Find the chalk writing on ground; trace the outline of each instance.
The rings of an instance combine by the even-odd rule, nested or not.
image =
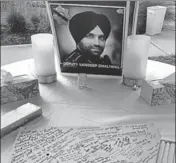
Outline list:
[[[15,142],[13,148],[12,156],[9,163],[52,163],[55,161],[61,163],[106,163],[115,163],[119,162],[134,163],[148,163],[152,160],[156,159],[159,147],[160,141],[160,137],[159,133],[153,124],[137,124],[133,125],[122,125],[110,126],[87,128],[68,128],[50,127],[43,129],[38,129],[22,128],[20,129]]]

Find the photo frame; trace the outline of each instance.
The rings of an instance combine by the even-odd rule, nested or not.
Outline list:
[[[111,5],[87,4],[78,4],[55,2],[51,1],[47,1],[46,4],[51,26],[52,32],[54,36],[58,60],[59,62],[60,72],[64,74],[77,74],[82,73],[99,76],[110,76],[121,77],[122,75],[123,57],[127,34],[128,28],[128,21],[127,16],[129,16],[129,12],[125,6]],[[110,30],[109,28],[107,19],[109,20],[110,24]],[[96,44],[92,42],[96,40]]]

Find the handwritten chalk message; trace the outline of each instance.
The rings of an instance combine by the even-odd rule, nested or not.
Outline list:
[[[132,163],[148,163],[152,160],[156,158],[158,152],[160,140],[160,136],[157,130],[153,124],[138,124],[134,125],[123,125],[102,127],[84,128],[65,128],[51,127],[44,129],[37,129],[21,128],[17,136],[16,140],[14,144],[12,155],[10,163],[52,163],[52,162],[67,163],[109,163],[123,162]]]

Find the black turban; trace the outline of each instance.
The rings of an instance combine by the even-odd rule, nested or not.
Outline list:
[[[98,25],[104,34],[105,35],[105,39],[107,39],[111,30],[111,27],[109,19],[104,15],[102,14],[98,14],[94,12],[90,11],[84,11],[86,12],[79,13],[73,16],[70,20],[69,25],[69,29],[71,33],[71,34],[74,39],[76,43],[80,43],[78,42],[83,38],[92,30]]]

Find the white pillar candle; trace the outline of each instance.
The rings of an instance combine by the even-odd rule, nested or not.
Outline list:
[[[168,163],[173,163],[174,156],[175,150],[175,143],[171,143],[168,156]]]
[[[167,142],[166,143],[163,155],[162,162],[163,163],[167,163],[168,157],[169,152],[170,144],[171,143]]]
[[[157,163],[162,163],[163,154],[164,154],[165,145],[165,141],[161,141],[159,150],[157,158]]]
[[[53,35],[48,33],[41,33],[39,34],[35,34],[31,36],[32,47],[32,51],[34,59],[35,67],[35,73],[37,77],[43,76],[47,77],[48,76],[55,75],[56,73],[55,65],[54,52]]]
[[[150,38],[149,36],[141,35],[130,35],[132,36],[128,36],[127,39],[126,50],[123,59],[123,73],[124,77],[134,79],[144,79],[146,75],[146,69],[148,57],[148,53],[150,44]]]
[[[173,163],[175,163],[175,157],[176,157],[174,153]]]

